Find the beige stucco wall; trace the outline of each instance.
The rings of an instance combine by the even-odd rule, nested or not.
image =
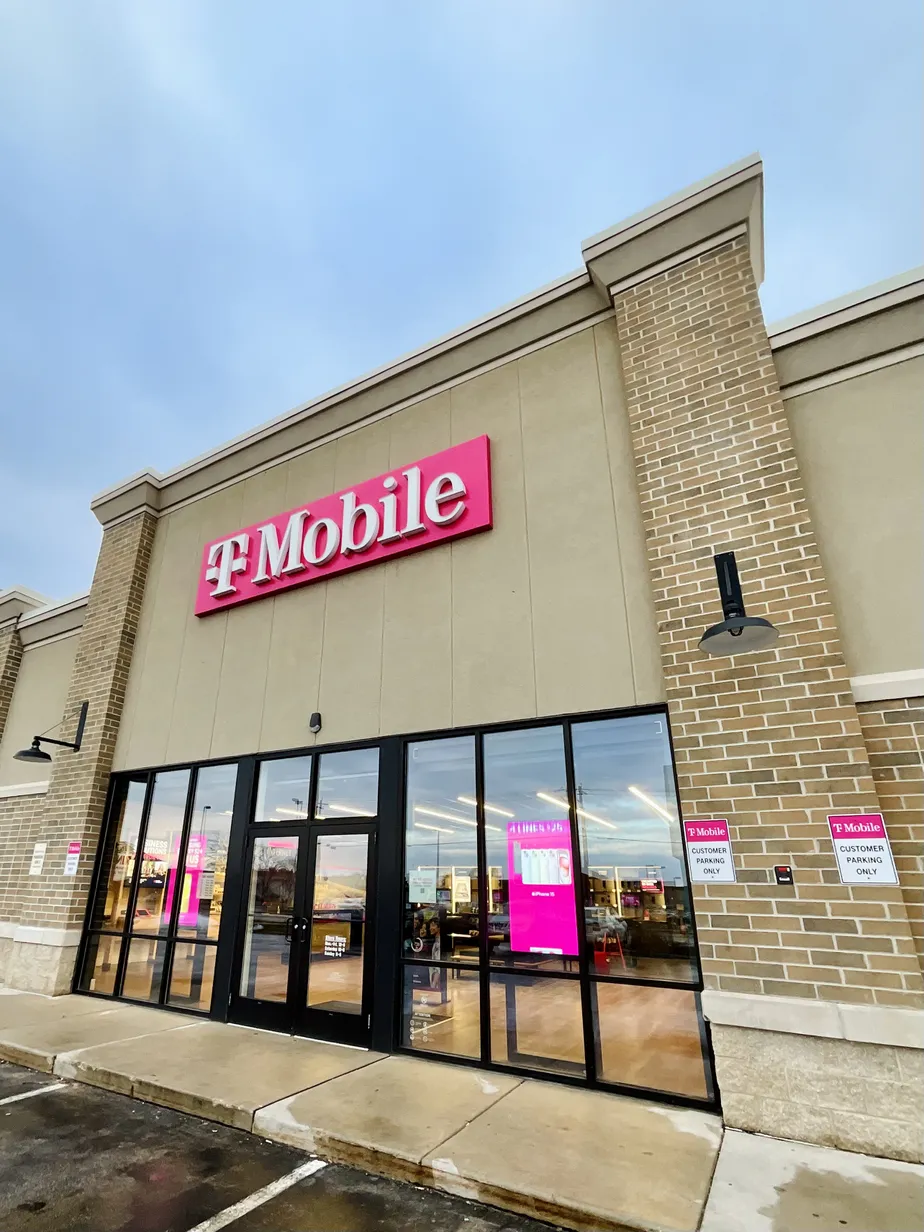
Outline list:
[[[46,779],[48,774],[41,764],[14,761],[14,752],[30,745],[32,738],[59,723],[62,718],[79,636],[75,634],[55,641],[25,647],[13,694],[7,721],[0,744],[0,787]],[[62,739],[73,739],[72,733],[52,731],[51,736]]]
[[[924,669],[924,362],[919,357],[785,400],[809,503],[835,604],[849,671],[853,676]]]
[[[158,525],[115,761],[116,770],[311,744],[309,714],[322,711],[321,743],[662,700],[661,675],[613,326],[606,320],[160,518]],[[484,433],[491,437],[495,525],[486,533],[202,619],[192,613],[203,544],[210,539]]]

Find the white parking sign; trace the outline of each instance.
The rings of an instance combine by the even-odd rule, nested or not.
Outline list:
[[[899,880],[883,819],[881,814],[829,815],[828,821],[840,878],[842,884],[898,884]]]
[[[688,853],[691,881],[695,883],[735,883],[736,875],[727,820],[723,819],[684,821],[684,829]]]

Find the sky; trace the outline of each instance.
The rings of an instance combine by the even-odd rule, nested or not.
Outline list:
[[[101,535],[88,504],[95,493],[142,469],[165,470],[581,266],[581,240],[754,151],[764,157],[766,278],[760,293],[768,323],[922,263],[921,54],[924,18],[919,0],[373,0],[133,0],[0,0],[0,589],[19,583],[57,600],[88,589]]]

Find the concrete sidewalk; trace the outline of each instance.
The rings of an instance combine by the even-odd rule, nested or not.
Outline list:
[[[924,1218],[924,1168],[742,1134],[723,1134],[719,1117],[644,1101],[406,1056],[391,1056],[199,1020],[161,1010],[74,996],[51,999],[25,994],[0,994],[0,1058],[227,1124],[341,1162],[579,1229],[703,1232],[793,1232],[807,1226],[815,1232],[918,1232]],[[844,1223],[842,1210],[861,1194],[864,1223]]]

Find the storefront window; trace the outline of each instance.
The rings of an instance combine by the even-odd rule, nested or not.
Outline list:
[[[203,1012],[210,1008],[238,766],[230,764],[133,776],[116,784],[109,840],[105,843],[100,882],[78,986],[83,991],[153,1003],[167,1002]]]
[[[579,1077],[585,1076],[585,1061],[581,987],[579,981],[529,975],[492,973],[490,990],[492,1059],[496,1062]]]
[[[472,736],[412,743],[408,746],[405,828],[405,896],[404,955],[409,958],[475,963],[479,961],[478,846],[475,795],[475,742]]]
[[[598,1075],[603,1081],[669,1092],[697,1099],[708,1098],[701,1034],[694,993],[688,990],[600,981],[593,984],[593,1011],[598,1054]]]
[[[211,1004],[217,947],[179,942],[174,946],[168,1004],[186,1009],[208,1011]]]
[[[102,890],[96,901],[91,923],[94,929],[119,931],[123,929],[128,908],[147,785],[147,776],[124,783],[117,797],[118,808],[105,853],[101,881]]]
[[[666,721],[657,714],[619,719],[574,723],[572,729],[577,817],[583,875],[585,930],[595,976],[695,983],[697,975],[692,919]]]
[[[403,1039],[408,1048],[476,1058],[480,1055],[480,987],[478,969],[480,959],[478,830],[475,777],[475,739],[469,736],[411,743],[407,750],[404,905],[404,966]],[[437,965],[424,965],[427,958]]]
[[[166,941],[137,937],[130,940],[127,961],[123,979],[122,996],[129,999],[157,1003],[159,998],[167,950]]]
[[[97,993],[103,995],[113,995],[115,991],[116,979],[122,944],[121,936],[97,935],[90,938],[81,978],[78,985],[81,991]]]
[[[350,817],[375,817],[378,810],[378,772],[379,752],[376,747],[320,755],[319,764],[318,789],[314,816],[318,819],[340,820]]]
[[[236,763],[229,765],[204,767],[198,772],[187,845],[177,931],[180,937],[217,941],[223,900],[237,771]]]
[[[165,933],[176,898],[176,882],[190,774],[188,770],[161,773],[155,776],[154,787],[141,853],[141,866],[133,916],[132,931],[139,933]]]
[[[479,1059],[481,1053],[480,984],[478,970],[463,966],[432,966],[405,962],[403,969],[404,998],[402,1043],[407,1047],[419,1051]]]
[[[562,727],[556,726],[489,734],[484,737],[485,833],[489,881],[491,965],[514,967],[536,972],[574,970],[578,951],[574,880],[574,866]]]
[[[529,1071],[656,1091],[703,1103],[713,1099],[697,1001],[699,970],[666,716],[656,713],[546,724],[410,743],[407,747],[402,1044],[415,1051],[468,1057]],[[471,865],[471,907],[462,923],[454,881],[462,864]],[[479,901],[488,905],[484,937],[479,926]]]
[[[278,758],[261,762],[258,768],[257,795],[254,823],[277,822],[287,824],[299,821],[306,821],[308,817],[311,765],[311,756],[300,756],[289,758]]]

